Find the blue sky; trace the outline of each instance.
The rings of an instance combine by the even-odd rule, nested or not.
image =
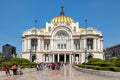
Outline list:
[[[119,33],[120,35],[120,29],[119,25],[120,21],[120,0],[0,0],[0,50],[2,53],[2,46],[8,43],[16,47],[17,49],[17,53],[21,53],[21,42],[22,32],[30,28],[34,27],[34,20],[38,20],[37,24],[37,28],[40,28],[45,27],[45,23],[51,21],[51,19],[59,15],[60,13],[60,7],[63,6],[64,6],[65,15],[75,19],[73,20],[79,22],[80,26],[81,27],[85,28],[85,19],[89,20],[88,21],[88,27],[92,27],[102,31],[104,39],[104,48],[114,45],[119,44],[120,42],[120,38]]]

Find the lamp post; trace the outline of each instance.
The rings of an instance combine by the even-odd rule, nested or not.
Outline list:
[[[35,45],[35,59],[37,62],[37,40],[36,38]]]
[[[85,54],[85,69],[87,69],[86,62],[87,64],[87,19],[85,19],[86,29],[86,34],[85,32],[86,37],[86,41]]]
[[[32,67],[32,63],[31,65],[32,60],[31,57],[32,49],[30,49],[30,68]]]

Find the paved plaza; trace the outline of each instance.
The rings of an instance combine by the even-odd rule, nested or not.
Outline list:
[[[27,73],[25,70],[23,70],[24,74],[20,76],[21,75],[15,75],[15,76],[13,75],[9,77],[5,76],[7,75],[2,75],[0,76],[0,80],[120,80],[118,77],[113,77],[103,76],[99,76],[85,73],[78,71],[75,69],[70,65],[66,65],[65,67],[65,65],[60,69],[59,73],[57,70],[56,72],[48,69],[46,68],[45,67],[43,71],[36,71],[36,69],[31,69],[33,70],[28,69]]]

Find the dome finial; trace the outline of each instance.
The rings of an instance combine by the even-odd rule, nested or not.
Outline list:
[[[64,16],[64,12],[63,8],[65,7],[61,6],[61,10],[60,15],[63,16]]]

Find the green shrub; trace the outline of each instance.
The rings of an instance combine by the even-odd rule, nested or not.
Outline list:
[[[115,57],[112,58],[108,61],[113,62],[115,62],[119,59]]]
[[[116,72],[120,72],[120,67],[114,67],[114,71]]]
[[[29,63],[31,62],[27,59],[23,58],[12,58],[10,61],[14,63],[20,64],[23,63]]]
[[[1,56],[0,58],[0,63],[5,61]]]
[[[104,61],[98,58],[92,58],[86,63],[88,64],[92,64],[100,62],[102,62]]]

